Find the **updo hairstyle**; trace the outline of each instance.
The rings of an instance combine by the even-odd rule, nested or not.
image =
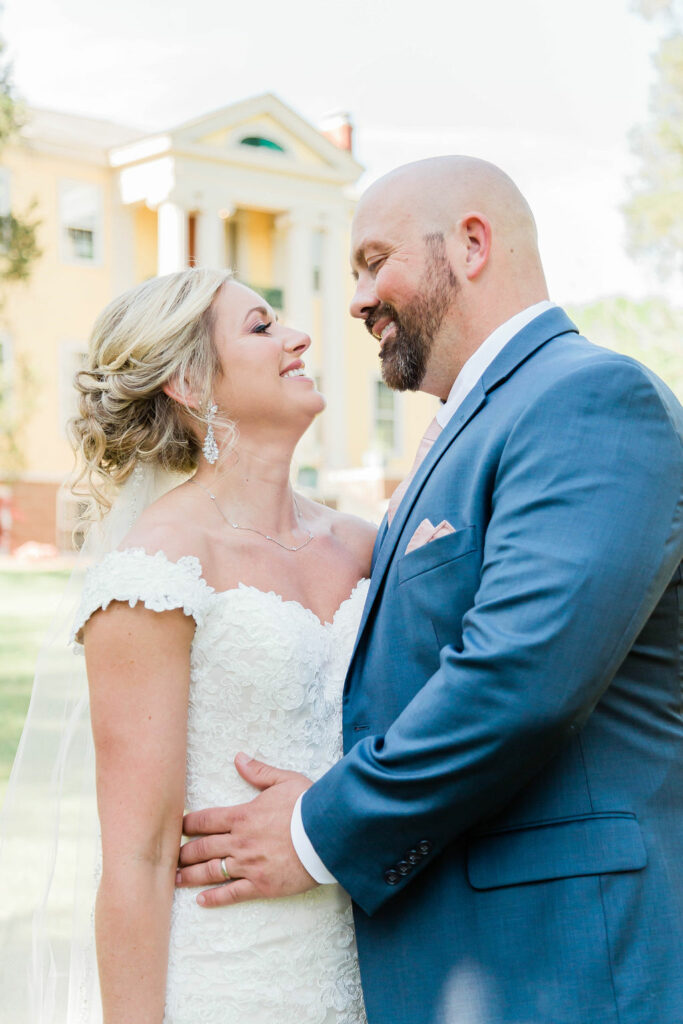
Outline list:
[[[233,277],[229,270],[194,268],[145,281],[112,301],[98,317],[90,339],[87,366],[76,374],[75,385],[79,395],[79,415],[68,424],[80,470],[72,488],[76,489],[83,480],[91,498],[101,512],[110,508],[112,487],[124,484],[138,462],[153,463],[168,471],[188,474],[196,468],[201,451],[200,432],[192,429],[193,423],[206,425],[213,383],[221,368],[212,338],[214,322],[213,301],[222,285]],[[181,394],[193,395],[193,408],[166,395],[162,388],[171,381]]]

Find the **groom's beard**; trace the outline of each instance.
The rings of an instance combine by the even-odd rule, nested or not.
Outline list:
[[[395,322],[395,335],[384,343],[380,352],[383,379],[390,388],[400,391],[418,391],[426,373],[428,360],[434,338],[440,329],[444,318],[454,300],[458,287],[458,282],[447,259],[443,236],[431,235],[426,237],[427,251],[427,266],[420,282],[418,296],[399,313],[392,305],[382,304],[365,323],[370,331],[377,321],[388,316]]]

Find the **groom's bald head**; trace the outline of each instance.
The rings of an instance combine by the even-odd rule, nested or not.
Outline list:
[[[408,203],[414,217],[419,218],[428,231],[451,230],[464,213],[474,210],[487,214],[499,232],[519,234],[528,244],[536,244],[536,227],[532,212],[524,197],[511,178],[495,165],[482,159],[466,156],[445,156],[421,160],[398,167],[375,182],[363,195],[358,208],[358,215],[362,216],[365,207],[380,204]]]
[[[351,307],[353,315],[364,319],[372,326],[372,310],[393,309],[400,316],[400,303],[407,301],[412,286],[414,299],[425,298],[424,310],[430,322],[429,338],[423,338],[422,355],[430,363],[423,389],[442,394],[465,360],[494,328],[517,312],[548,296],[538,250],[537,233],[533,213],[521,192],[508,175],[488,161],[466,156],[450,156],[427,159],[401,166],[374,183],[361,198],[355,215],[352,236],[352,265],[359,285]],[[382,355],[386,370],[392,348],[388,345]],[[437,275],[438,281],[431,295],[424,295]]]

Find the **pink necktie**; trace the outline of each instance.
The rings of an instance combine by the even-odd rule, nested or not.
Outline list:
[[[387,514],[389,524],[391,524],[396,511],[403,497],[414,477],[419,467],[441,432],[442,428],[435,417],[428,426],[420,442],[414,462],[409,474],[398,486],[390,498]]]

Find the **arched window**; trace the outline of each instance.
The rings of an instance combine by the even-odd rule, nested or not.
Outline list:
[[[239,144],[259,148],[265,148],[280,152],[284,152],[284,148],[279,144],[268,138],[260,136],[249,136],[242,139]]]

